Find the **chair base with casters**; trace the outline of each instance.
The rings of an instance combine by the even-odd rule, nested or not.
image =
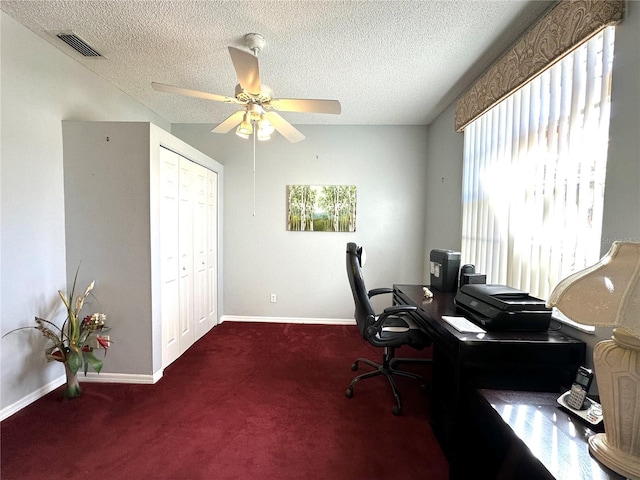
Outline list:
[[[421,389],[426,392],[427,388],[425,379],[420,375],[395,368],[395,365],[400,362],[405,363],[429,363],[432,359],[400,359],[394,357],[394,349],[390,347],[385,347],[381,364],[377,363],[365,358],[359,358],[355,360],[351,367],[351,371],[357,371],[359,363],[364,363],[376,369],[359,375],[354,378],[345,392],[346,398],[352,398],[354,394],[354,387],[359,381],[382,375],[386,377],[391,387],[396,403],[393,407],[392,411],[394,415],[399,416],[402,412],[402,405],[400,396],[397,387],[393,378],[393,375],[407,377],[421,381]]]

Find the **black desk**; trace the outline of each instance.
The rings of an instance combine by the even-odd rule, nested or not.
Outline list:
[[[476,420],[479,424],[478,431],[482,433],[481,443],[485,448],[483,470],[477,478],[514,479],[523,480],[552,479],[571,480],[621,480],[625,478],[600,463],[589,454],[587,439],[596,433],[590,425],[559,407],[556,393],[519,392],[511,391],[479,390]]]
[[[433,299],[424,299],[422,285],[394,285],[394,303],[418,306],[414,319],[433,339],[431,425],[450,464],[451,478],[473,478],[474,466],[469,454],[474,450],[473,437],[469,430],[469,401],[477,388],[507,389],[513,390],[559,392],[568,389],[579,366],[584,364],[586,346],[583,342],[558,332],[488,332],[484,334],[460,333],[442,319],[442,315],[459,315],[454,304],[454,294],[435,291]]]

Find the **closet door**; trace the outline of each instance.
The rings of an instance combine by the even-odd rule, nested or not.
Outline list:
[[[160,268],[161,286],[160,293],[162,327],[162,359],[163,367],[167,366],[181,355],[180,340],[179,279],[178,236],[179,186],[179,156],[173,152],[160,147],[160,256]]]
[[[179,168],[179,180],[180,184],[178,222],[179,278],[180,339],[181,353],[187,350],[195,342],[195,332],[193,318],[193,287],[194,283],[193,262],[193,216],[194,194],[193,163],[185,158],[180,157]]]
[[[192,164],[192,177],[194,181],[193,226],[193,240],[194,272],[193,305],[194,309],[193,316],[195,324],[195,339],[199,338],[209,330],[207,318],[208,284],[208,233],[209,229],[207,205],[208,199],[207,191],[208,185],[208,170],[197,164]]]
[[[207,169],[207,271],[208,287],[206,299],[207,299],[207,322],[209,329],[218,324],[217,311],[217,277],[218,269],[217,265],[218,233],[217,203],[218,187],[218,175],[214,172]]]

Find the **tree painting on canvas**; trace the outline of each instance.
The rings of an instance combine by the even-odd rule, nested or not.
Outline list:
[[[314,186],[310,185],[288,185],[287,190],[288,213],[287,220],[287,230],[292,231],[354,232],[356,228],[356,187],[347,185]]]

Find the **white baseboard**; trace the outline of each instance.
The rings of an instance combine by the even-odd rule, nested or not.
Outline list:
[[[270,317],[248,316],[224,315],[220,318],[220,324],[226,321],[233,322],[253,322],[276,323],[314,324],[335,325],[355,325],[355,319],[323,318],[313,318],[291,317]]]
[[[88,372],[86,376],[81,373],[77,376],[80,382],[95,383],[109,383],[132,384],[154,384],[161,378],[164,372],[160,371],[151,375],[118,373],[104,373]]]
[[[164,372],[160,371],[152,375],[109,373],[102,373],[88,372],[86,376],[82,373],[78,373],[78,379],[80,383],[109,383],[132,384],[154,384],[162,378]],[[51,392],[65,383],[66,379],[64,374],[46,385],[36,390],[10,405],[0,410],[0,421],[4,420],[25,407]]]
[[[0,410],[0,421],[4,420],[30,404],[64,384],[66,380],[64,375],[62,375],[47,384],[32,392],[16,402]]]

